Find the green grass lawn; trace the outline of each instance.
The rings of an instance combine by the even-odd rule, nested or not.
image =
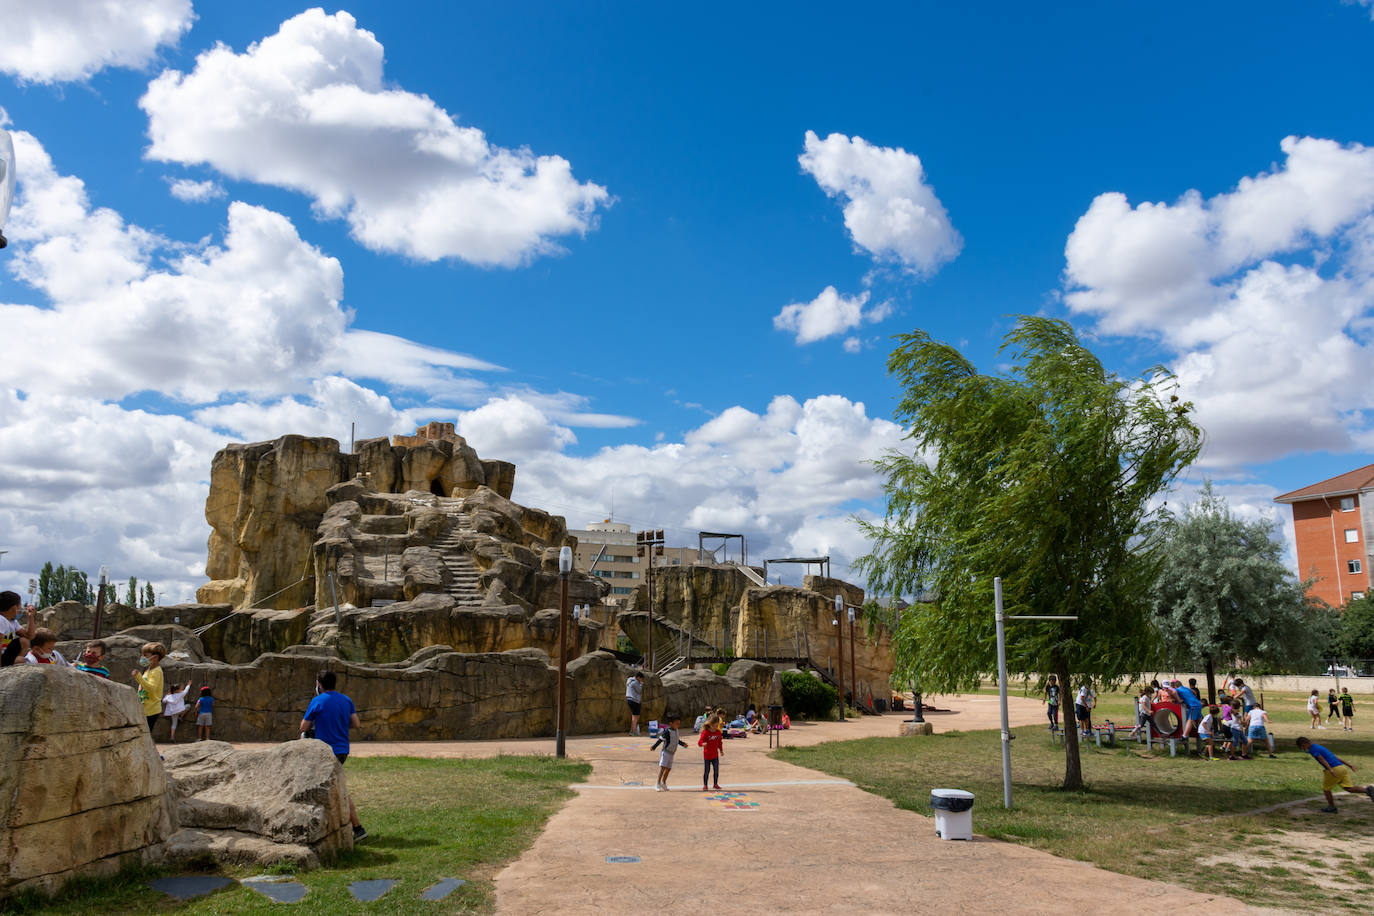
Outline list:
[[[343,912],[417,914],[488,912],[493,908],[493,876],[528,847],[554,811],[573,794],[567,785],[585,780],[591,766],[551,757],[504,757],[464,760],[426,760],[411,758],[351,758],[346,765],[349,790],[371,838],[317,870],[296,876],[310,889],[305,899],[288,910],[298,914],[333,914]],[[106,881],[80,883],[52,902],[27,899],[0,904],[0,912],[38,912],[58,914],[175,912],[197,914],[280,912],[280,907],[257,892],[237,885],[187,903],[178,903],[146,886],[150,878],[178,872],[140,870]],[[366,905],[351,898],[347,887],[354,880],[395,878],[401,882],[379,900]],[[445,876],[469,881],[442,902],[420,901],[418,895]],[[261,870],[229,870],[225,876],[243,877]]]
[[[1306,734],[1358,767],[1356,782],[1374,782],[1374,729],[1309,731],[1303,696],[1270,694],[1265,700],[1278,745],[1278,759],[1209,762],[1136,746],[1111,749],[1081,745],[1085,792],[1063,791],[1064,750],[1050,743],[1046,726],[1025,726],[1012,730],[1013,810],[1003,810],[1000,738],[998,731],[950,732],[922,738],[877,738],[781,749],[779,758],[848,779],[906,809],[929,815],[930,788],[961,788],[975,793],[974,823],[976,832],[1093,863],[1110,870],[1229,894],[1258,905],[1353,913],[1374,911],[1374,803],[1349,795],[1339,815],[1322,815],[1311,804],[1258,815],[1255,810],[1320,795],[1320,766],[1294,746],[1294,738]],[[1100,699],[1093,721],[1132,722],[1130,697],[1108,693]]]

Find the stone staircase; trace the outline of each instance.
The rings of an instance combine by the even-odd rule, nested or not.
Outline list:
[[[471,523],[469,517],[457,511],[463,500],[439,497],[437,506],[449,516],[450,520],[445,532],[435,541],[434,546],[451,575],[448,591],[458,606],[481,606],[484,597],[479,584],[479,571],[467,551],[460,547],[463,537],[471,533]]]

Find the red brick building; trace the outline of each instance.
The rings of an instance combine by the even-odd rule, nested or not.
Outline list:
[[[1374,559],[1370,538],[1374,533],[1374,463],[1276,497],[1276,502],[1291,504],[1293,513],[1299,576],[1303,579],[1316,578],[1310,593],[1338,608],[1352,598],[1362,597],[1369,589],[1370,566]]]

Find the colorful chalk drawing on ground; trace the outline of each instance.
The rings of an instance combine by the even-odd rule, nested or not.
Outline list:
[[[754,810],[758,808],[760,803],[748,800],[748,793],[742,792],[723,792],[705,796],[706,801],[713,807],[725,810]]]

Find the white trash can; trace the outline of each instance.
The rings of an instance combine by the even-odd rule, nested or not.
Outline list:
[[[932,789],[930,802],[935,818],[937,836],[945,840],[973,840],[971,811],[975,796],[968,791],[953,789]]]

